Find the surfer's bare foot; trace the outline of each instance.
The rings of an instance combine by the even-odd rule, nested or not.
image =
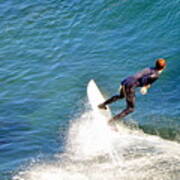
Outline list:
[[[107,108],[105,104],[103,103],[97,106],[101,109],[102,109],[106,110]]]

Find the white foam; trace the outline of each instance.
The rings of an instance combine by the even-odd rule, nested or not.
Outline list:
[[[69,133],[66,150],[64,154],[59,155],[56,162],[52,163],[45,162],[44,164],[35,164],[31,167],[21,172],[12,179],[15,180],[102,180],[116,179],[129,180],[161,180],[159,179],[167,180],[180,179],[180,144],[162,139],[156,136],[147,135],[138,130],[132,130],[121,124],[118,125],[119,132],[114,131],[102,120],[97,118],[93,113],[94,112],[88,110],[75,120],[71,121],[73,122],[70,128]]]

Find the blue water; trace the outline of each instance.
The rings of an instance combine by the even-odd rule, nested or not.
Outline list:
[[[136,112],[124,119],[127,123],[133,121],[144,134],[151,134],[171,141],[178,146],[180,142],[180,45],[180,0],[169,1],[153,0],[142,1],[134,0],[106,1],[102,0],[90,1],[75,0],[57,1],[53,0],[37,1],[2,0],[0,4],[0,118],[0,180],[7,180],[15,178],[19,173],[28,171],[30,164],[36,165],[36,161],[41,160],[46,164],[58,154],[61,158],[55,159],[53,163],[63,166],[61,154],[65,153],[69,135],[69,130],[77,116],[81,116],[85,112],[87,102],[86,87],[90,79],[94,78],[107,97],[116,94],[122,79],[146,67],[153,66],[155,59],[162,57],[166,59],[168,64],[160,79],[154,84],[146,96],[142,96],[137,92]],[[124,101],[111,106],[114,115],[124,108]],[[173,169],[167,173],[171,174],[170,179],[175,179],[180,176],[178,173],[180,169]],[[180,155],[176,154],[176,167],[180,166]],[[86,174],[84,179],[96,179]],[[113,179],[119,179],[118,175],[109,177]],[[26,175],[26,179],[37,178]],[[79,166],[72,163],[74,168]],[[69,179],[65,176],[64,179]]]

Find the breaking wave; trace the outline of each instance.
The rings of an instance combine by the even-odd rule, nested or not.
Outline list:
[[[137,128],[131,128],[121,123],[116,124],[116,131],[106,124],[107,119],[99,119],[97,114],[88,108],[88,109],[77,118],[72,120],[72,122],[67,140],[66,150],[63,154],[55,155],[55,161],[51,162],[46,161],[33,163],[33,164],[13,177],[13,180],[88,180],[107,180],[111,179],[116,180],[122,179],[123,180],[175,180],[180,179],[180,144],[170,141],[165,140],[157,136],[147,135]]]

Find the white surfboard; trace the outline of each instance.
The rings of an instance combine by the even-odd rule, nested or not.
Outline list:
[[[87,87],[87,94],[89,102],[93,110],[98,116],[100,119],[102,116],[102,119],[106,119],[108,121],[110,118],[111,120],[112,114],[110,109],[107,105],[107,109],[105,110],[100,109],[98,106],[100,104],[104,102],[105,100],[105,99],[97,86],[94,80],[90,80]]]

